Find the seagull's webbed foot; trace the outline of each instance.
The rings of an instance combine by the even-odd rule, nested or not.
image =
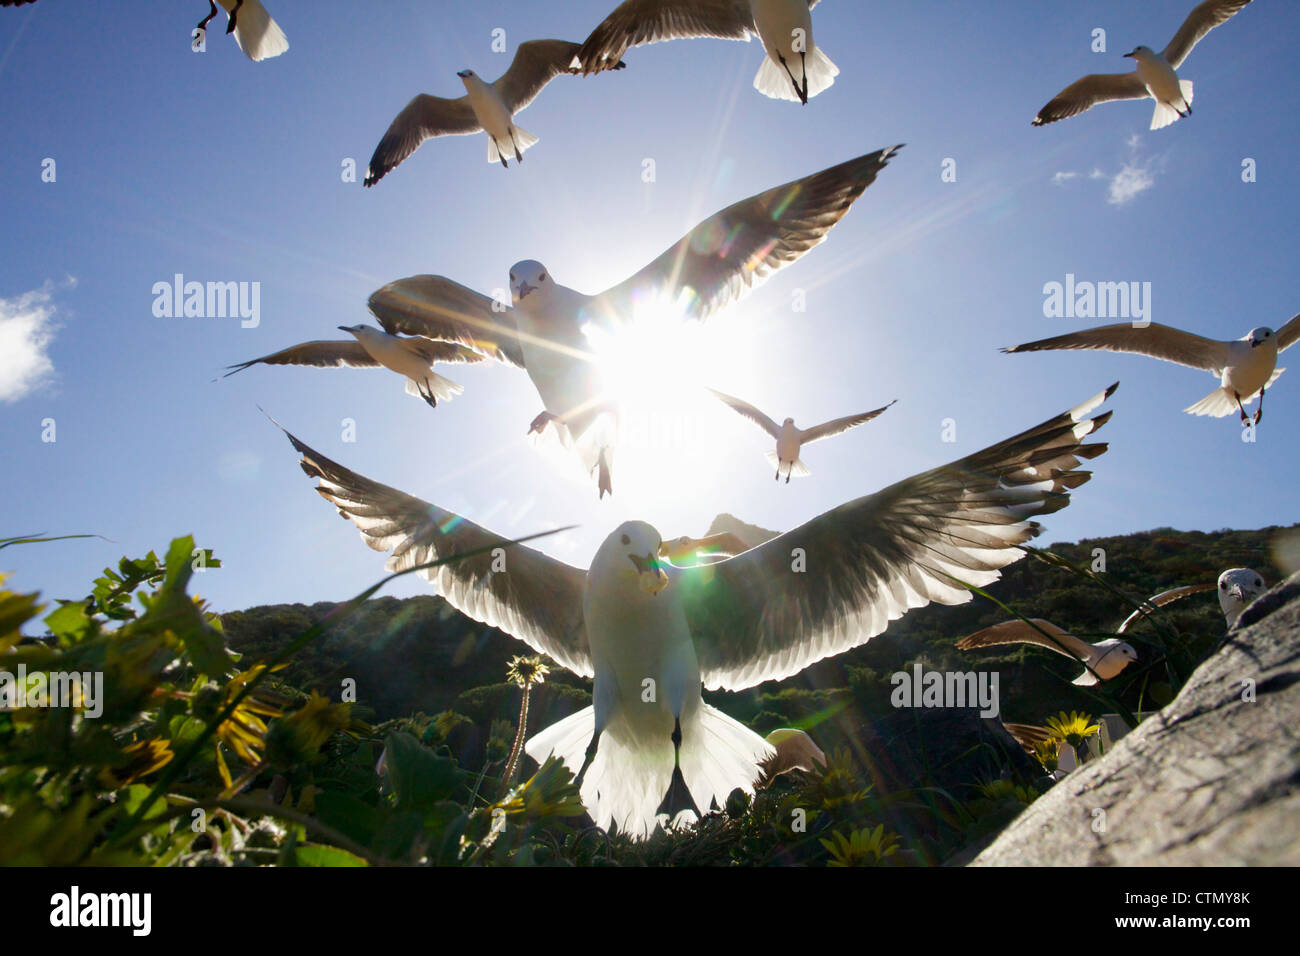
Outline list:
[[[427,384],[422,382],[419,387],[420,397],[432,408],[437,408],[437,398]]]
[[[605,455],[605,451],[602,450],[600,459],[597,466],[598,470],[598,483],[599,499],[602,500],[607,494],[612,496],[612,479],[610,471]]]
[[[547,410],[543,410],[540,414],[535,417],[531,424],[527,434],[541,434],[550,423],[559,419]]]
[[[680,749],[682,738],[679,717],[675,722],[671,739],[674,745],[674,768],[670,785],[655,814],[667,814],[671,823],[682,811],[691,810],[699,820],[703,818],[686,784],[680,768]]]
[[[787,484],[790,482],[792,470],[792,465],[791,469],[787,471],[785,482]]]
[[[200,31],[205,31],[207,25],[217,15],[217,8],[215,0],[209,0],[210,8],[210,13],[198,23],[197,28]]]
[[[803,77],[803,85],[802,89],[799,93],[802,104],[806,106],[808,102],[809,77],[806,68],[806,51],[800,51],[802,75]]]
[[[229,34],[233,33],[237,27],[238,12],[244,0],[236,0],[235,6],[231,11],[229,17],[229,21],[226,33]]]

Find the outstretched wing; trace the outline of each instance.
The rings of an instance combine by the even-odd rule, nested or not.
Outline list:
[[[723,306],[742,297],[776,271],[793,262],[821,242],[902,146],[896,146],[873,152],[745,199],[711,216],[639,272],[596,298],[595,311],[601,318],[614,324],[630,318],[638,302],[657,299],[670,302],[690,316],[701,320]]]
[[[1074,116],[1102,103],[1114,100],[1139,99],[1149,95],[1145,85],[1135,72],[1118,74],[1092,74],[1084,77],[1064,89],[1039,111],[1032,122],[1032,126],[1041,126]]]
[[[1004,622],[981,630],[958,640],[955,645],[958,649],[969,650],[992,646],[1021,643],[1034,644],[1080,661],[1088,661],[1091,651],[1091,646],[1044,619],[1035,618],[1028,622],[1017,619]]]
[[[739,399],[710,388],[710,392],[721,401],[743,416],[756,424],[775,439],[780,439],[780,428],[772,419],[752,405]]]
[[[1216,585],[1208,583],[1190,585],[1168,590],[1147,598],[1140,607],[1128,616],[1121,624],[1117,630],[1117,634],[1123,634],[1139,620],[1149,615],[1154,609],[1165,606],[1186,597],[1200,593],[1216,590]]]
[[[416,335],[435,340],[457,343],[481,352],[499,361],[524,368],[524,360],[511,310],[485,296],[442,276],[416,275],[389,283],[371,295],[367,305],[385,330],[391,334]]]
[[[364,181],[366,187],[372,186],[413,153],[426,139],[447,135],[465,135],[480,131],[481,127],[466,96],[454,99],[417,94],[392,122],[373,153]]]
[[[1300,339],[1300,313],[1290,319],[1284,326],[1277,330],[1278,349],[1281,351],[1287,348]]]
[[[1164,59],[1175,69],[1180,66],[1197,43],[1215,27],[1226,22],[1252,0],[1205,0],[1192,11],[1163,52]]]
[[[880,408],[864,413],[832,420],[801,432],[800,437],[801,444],[806,444],[839,434],[861,424],[868,422],[881,414],[894,404],[896,400]]]
[[[1113,392],[1114,386],[1087,402],[1036,427],[951,464],[902,481],[875,494],[845,504],[732,559],[678,572],[677,582],[696,647],[702,679],[707,687],[737,690],[793,675],[816,661],[863,644],[909,610],[932,602],[960,605],[972,597],[965,585],[983,587],[1000,577],[1000,569],[1024,556],[1020,546],[1042,530],[1031,518],[1056,511],[1069,504],[1069,491],[1090,479],[1090,472],[1076,470],[1081,462],[1105,452],[1105,444],[1082,444],[1082,439],[1102,426],[1111,414],[1085,417]]]
[[[1229,358],[1229,344],[1155,323],[1140,328],[1126,322],[1092,329],[1074,332],[1003,349],[1007,353],[1049,350],[1099,350],[1139,354],[1186,366],[1214,372],[1221,371]]]
[[[262,357],[228,366],[230,370],[223,377],[228,377],[255,364],[312,366],[317,367],[379,367],[380,363],[371,357],[356,340],[338,341],[317,340],[296,345]]]
[[[520,45],[508,70],[493,85],[512,114],[524,109],[552,79],[561,73],[573,72],[571,65],[580,50],[580,44],[554,39],[526,41]],[[619,62],[605,69],[622,69],[626,65]]]
[[[521,640],[579,676],[594,676],[583,618],[586,573],[523,545],[509,545],[509,541],[455,514],[353,472],[317,452],[286,432],[293,446],[302,454],[300,465],[308,475],[319,480],[317,491],[358,527],[366,544],[374,550],[393,552],[385,567],[394,572],[445,559],[446,563],[418,572],[431,582],[436,592],[463,614]],[[506,571],[493,571],[495,548],[503,549]]]
[[[612,69],[630,47],[682,38],[709,37],[747,41],[756,31],[748,0],[626,0],[593,30],[574,57],[583,74]]]

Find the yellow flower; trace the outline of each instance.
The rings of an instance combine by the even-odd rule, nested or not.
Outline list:
[[[1060,747],[1063,741],[1054,737],[1049,737],[1034,744],[1033,755],[1048,773],[1054,772],[1058,767]]]
[[[540,657],[534,656],[527,657],[521,656],[516,656],[508,663],[507,679],[518,686],[526,689],[543,683],[550,669]]]
[[[288,767],[311,760],[335,732],[349,730],[352,724],[350,703],[334,704],[313,690],[309,699],[301,708],[286,717],[281,717],[273,722],[267,734],[267,760],[275,766]]]
[[[1093,723],[1090,715],[1079,712],[1071,711],[1068,715],[1063,711],[1055,717],[1048,718],[1045,723],[1052,737],[1069,743],[1078,750],[1085,740],[1099,732],[1100,725]]]
[[[111,767],[102,768],[98,776],[99,783],[107,788],[116,789],[127,786],[145,777],[163,767],[173,759],[174,755],[167,740],[160,738],[142,740],[125,747],[122,752],[123,760]]]
[[[847,837],[838,830],[832,832],[831,839],[820,839],[821,843],[833,858],[826,864],[830,867],[877,866],[899,849],[899,836],[893,832],[886,834],[882,824],[873,829],[853,829]]]

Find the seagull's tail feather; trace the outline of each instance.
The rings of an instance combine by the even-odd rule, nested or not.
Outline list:
[[[1171,104],[1167,104],[1157,100],[1153,114],[1150,129],[1154,130],[1166,127],[1177,121],[1183,115],[1190,113],[1193,96],[1193,85],[1191,80],[1180,80],[1181,102]]]
[[[1193,84],[1191,80],[1179,80],[1184,105],[1188,108],[1188,112],[1190,112],[1190,107],[1193,101]]]
[[[422,383],[410,378],[406,380],[405,390],[407,394],[421,398],[432,405],[439,401],[446,401],[463,393],[465,387],[434,372],[428,372]],[[435,400],[430,402],[430,396]]]
[[[807,76],[807,95],[809,100],[833,84],[838,68],[820,48],[814,45],[806,57],[803,66],[797,61],[790,61],[790,73],[770,56],[766,54],[752,84],[756,90],[768,97],[796,102],[800,101],[791,78],[791,73],[802,85],[805,81],[801,71],[806,68]]]
[[[514,143],[522,153],[540,140],[537,136],[517,126],[512,126],[512,134]]]
[[[238,10],[234,35],[239,48],[254,62],[280,55],[289,49],[289,45],[286,36],[259,0],[245,0]]]
[[[790,470],[791,477],[806,477],[811,476],[812,472],[800,459],[796,459]],[[764,452],[765,456],[772,467],[778,469],[784,468],[776,451],[769,449]]]
[[[603,732],[596,753],[584,779],[580,798],[597,825],[606,830],[616,829],[640,840],[648,837],[660,821],[656,812],[671,782],[673,765],[672,722],[666,711],[656,711],[656,727],[631,726],[625,713],[616,712]],[[759,764],[775,754],[775,749],[757,734],[713,708],[703,704],[682,723],[681,771],[696,805],[705,813],[711,806],[724,807],[727,796],[738,787],[752,792],[760,773]],[[539,763],[554,753],[574,774],[580,770],[594,729],[594,708],[588,707],[539,732],[525,743],[525,751]]]
[[[1219,387],[1198,402],[1183,410],[1187,413],[1199,416],[1225,417],[1238,411],[1237,404],[1231,391],[1225,388]],[[1264,388],[1270,387],[1285,370],[1284,368],[1276,368]],[[1259,392],[1257,391],[1241,398],[1242,405],[1249,405],[1259,397]]]

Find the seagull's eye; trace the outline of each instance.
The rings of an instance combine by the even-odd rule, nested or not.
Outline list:
[[[516,277],[514,273],[511,273],[509,277],[510,281],[512,282],[516,281]]]
[[[543,281],[542,282],[546,281],[547,277],[545,272],[542,272],[539,277],[539,281]]]
[[[1219,586],[1221,590],[1226,590],[1227,585],[1226,582],[1220,582]]]
[[[626,534],[621,535],[621,543],[626,546],[630,544],[630,537]]]
[[[1255,584],[1256,587],[1263,587],[1263,583],[1262,579],[1256,579]]]

